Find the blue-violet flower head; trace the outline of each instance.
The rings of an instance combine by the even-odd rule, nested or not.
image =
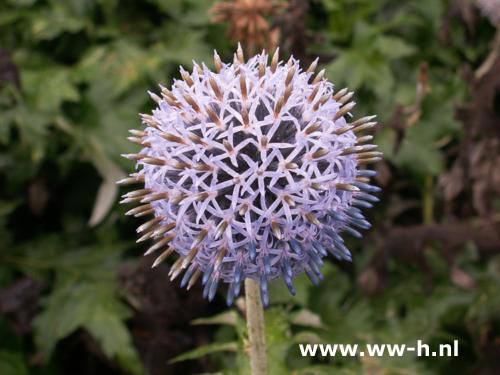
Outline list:
[[[281,276],[294,295],[293,276],[305,271],[314,284],[321,279],[322,258],[329,253],[340,259],[351,260],[351,255],[342,238],[344,232],[360,238],[359,230],[371,227],[359,209],[369,207],[379,199],[370,194],[380,189],[367,183],[375,173],[363,167],[379,160],[381,155],[370,142],[371,136],[360,136],[360,132],[375,126],[374,115],[347,122],[355,103],[350,100],[354,94],[346,89],[335,91],[333,85],[324,78],[324,70],[315,75],[317,60],[306,70],[301,69],[297,60],[292,57],[285,63],[279,61],[277,49],[268,65],[268,55],[264,52],[245,61],[240,46],[231,65],[223,63],[215,51],[215,73],[195,63],[191,74],[181,68],[182,80],[174,80],[171,90],[161,86],[161,96],[149,93],[158,105],[151,115],[141,115],[145,130],[132,130],[130,140],[144,147],[139,153],[123,155],[137,161],[137,172],[118,183],[140,183],[144,188],[124,194],[123,203],[138,202],[139,206],[128,211],[128,215],[143,216],[153,214],[154,218],[137,228],[142,237],[138,240],[154,239],[155,243],[145,254],[159,252],[154,267],[174,252],[180,255],[169,271],[172,280],[185,271],[181,285],[191,287],[200,277],[204,286],[204,296],[212,300],[220,282],[229,284],[227,298],[229,305],[239,293],[241,284],[246,277],[259,280],[264,304],[269,302],[268,281]]]

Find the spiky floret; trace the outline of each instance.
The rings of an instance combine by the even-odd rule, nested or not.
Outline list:
[[[175,80],[171,90],[161,87],[161,96],[149,93],[158,105],[151,115],[141,115],[145,130],[132,130],[130,140],[144,146],[140,153],[123,156],[137,161],[138,171],[120,182],[124,184],[137,182],[145,186],[141,189],[125,194],[123,203],[136,202],[141,204],[126,214],[138,216],[153,214],[154,218],[139,227],[140,241],[153,238],[156,242],[145,253],[159,252],[154,267],[175,251],[180,256],[170,269],[171,280],[185,271],[181,285],[190,287],[201,277],[205,296],[212,300],[221,281],[229,284],[228,304],[239,294],[242,281],[248,277],[259,280],[264,304],[268,303],[268,280],[282,276],[291,293],[295,293],[292,280],[295,275],[305,271],[314,284],[321,278],[322,258],[330,252],[339,259],[352,260],[340,234],[345,232],[360,238],[359,228],[368,229],[370,225],[359,211],[378,199],[370,194],[380,189],[367,183],[374,172],[359,167],[379,160],[381,155],[375,145],[365,144],[372,136],[358,137],[360,132],[375,126],[374,115],[350,122],[345,119],[356,103],[349,101],[353,94],[346,89],[335,92],[332,84],[323,78],[324,70],[314,75],[317,60],[304,72],[293,57],[286,63],[279,62],[277,49],[269,66],[268,57],[264,52],[244,63],[243,51],[239,47],[232,64],[224,64],[215,52],[216,73],[195,63],[193,73],[181,69],[182,80]]]

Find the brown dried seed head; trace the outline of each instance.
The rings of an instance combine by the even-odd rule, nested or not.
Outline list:
[[[246,78],[244,72],[241,72],[240,75],[240,87],[242,95],[243,100],[247,100],[247,94]]]
[[[214,168],[209,165],[204,163],[196,163],[198,164],[193,164],[193,168],[198,171],[206,172],[214,170],[212,169]]]
[[[183,261],[185,257],[184,256],[180,256],[174,263],[171,267],[168,273],[168,276],[171,277],[171,281],[173,281],[172,277],[170,276],[174,275],[177,276],[180,272],[182,270],[181,266]]]
[[[313,101],[317,94],[319,90],[320,86],[319,85],[315,85],[309,97],[308,98],[308,102],[311,103]]]
[[[207,199],[209,196],[208,192],[202,192],[195,195],[195,200],[199,201],[203,201]]]
[[[375,158],[362,159],[358,159],[357,163],[359,164],[357,165],[362,165],[371,164],[382,160],[382,158],[380,157],[373,157]]]
[[[121,185],[128,185],[138,183],[143,183],[144,181],[144,175],[131,175],[131,176],[117,181],[116,184]]]
[[[339,183],[335,184],[335,186],[338,190],[342,190],[352,192],[357,192],[361,190],[357,187],[351,184],[343,183]]]
[[[145,204],[132,209],[126,212],[125,215],[135,215],[139,213],[144,212],[152,208],[151,204]]]
[[[148,230],[156,225],[162,220],[163,220],[163,217],[156,217],[139,226],[136,231],[138,232],[136,233],[140,233],[145,231]]]
[[[142,142],[143,142],[142,138],[134,137],[127,137],[127,141],[128,140],[131,142],[136,143],[140,145],[144,145],[143,144]]]
[[[383,152],[376,151],[372,151],[370,152],[364,152],[356,154],[356,158],[360,159],[364,159],[368,158],[377,157],[383,156]]]
[[[212,122],[216,124],[216,126],[220,127],[222,125],[220,120],[218,116],[215,112],[211,107],[207,107],[206,110],[208,116]]]
[[[184,269],[188,266],[190,262],[194,259],[197,254],[199,250],[199,248],[197,247],[193,247],[183,260],[182,263],[181,268]]]
[[[188,284],[187,289],[188,290],[190,290],[192,287],[200,277],[202,273],[202,271],[198,268],[191,277]]]
[[[214,271],[217,271],[220,267],[225,256],[227,252],[227,248],[226,247],[222,247],[217,256],[216,260],[214,263]]]
[[[313,159],[317,159],[323,157],[329,153],[329,150],[324,148],[321,148],[317,150],[311,155]]]
[[[139,159],[146,157],[142,154],[121,154],[121,156],[127,159],[132,160],[141,160]]]
[[[320,71],[316,76],[312,82],[313,85],[318,83],[322,80],[325,73],[325,69],[324,69]]]
[[[161,102],[161,98],[157,95],[154,93],[150,91],[148,91],[148,93],[153,100],[154,100],[159,106]]]
[[[241,110],[241,114],[243,122],[244,127],[247,128],[250,126],[249,121],[249,116],[248,111],[245,105],[243,105]]]
[[[193,248],[199,245],[205,238],[207,236],[208,232],[206,229],[202,229],[198,235],[195,239],[191,247]]]
[[[266,149],[268,146],[268,140],[267,135],[266,137],[265,135],[261,137],[260,142],[261,145],[263,149]]]
[[[288,86],[291,82],[295,74],[296,69],[295,66],[293,66],[289,68],[285,82],[285,86]]]
[[[271,64],[271,69],[272,73],[275,73],[276,69],[277,69],[279,57],[279,47],[278,47],[275,52],[272,59]]]
[[[315,70],[318,64],[319,59],[317,57],[311,64],[306,71],[306,73],[313,73]]]
[[[365,136],[357,138],[356,143],[357,144],[364,143],[372,140],[373,138],[374,137],[370,135],[366,135],[368,136]]]
[[[282,234],[280,226],[277,222],[271,222],[271,228],[275,236],[279,241],[282,237]]]
[[[152,191],[149,189],[143,188],[145,189],[140,189],[132,191],[129,192],[123,195],[124,198],[128,198],[142,196],[150,193]]]
[[[339,103],[344,104],[347,102],[353,97],[354,93],[355,92],[349,92],[338,100]]]
[[[331,98],[331,94],[326,94],[322,96],[319,102],[321,104],[319,105],[323,105]]]
[[[218,54],[216,50],[214,50],[214,63],[217,74],[218,73],[222,70],[223,65],[219,55]]]
[[[329,189],[325,186],[321,184],[314,182],[310,184],[310,187],[315,190],[321,191],[325,191]]]
[[[177,223],[173,222],[172,223],[166,224],[159,226],[159,228],[155,229],[154,234],[154,236],[157,236],[162,235],[167,232],[175,228]]]
[[[354,134],[355,133],[357,133],[361,131],[369,129],[377,125],[377,122],[368,122],[361,125],[357,126],[353,129]]]
[[[222,220],[217,227],[216,230],[214,237],[217,238],[219,238],[224,232],[228,226],[229,224],[226,220]]]
[[[242,64],[244,63],[244,56],[242,48],[240,43],[238,43],[237,54],[238,61]]]
[[[193,133],[189,133],[188,136],[188,137],[192,142],[197,144],[206,146],[206,144],[201,137]]]
[[[376,115],[372,115],[370,116],[366,116],[361,118],[354,121],[351,125],[356,126],[369,122],[370,122],[377,117]]]
[[[156,258],[152,266],[152,268],[156,267],[157,266],[162,262],[169,256],[174,252],[174,248],[170,247],[169,247],[159,256]],[[146,253],[145,255],[147,255]]]
[[[160,159],[158,158],[146,157],[139,160],[143,163],[151,165],[162,166],[167,164],[166,160]]]
[[[133,129],[129,129],[129,133],[130,133],[135,136],[143,138],[146,134],[146,132],[139,130]]]
[[[286,86],[284,96],[284,102],[286,103],[290,97],[293,91],[293,86],[292,84],[288,84],[290,85]]]
[[[307,135],[308,135],[316,131],[321,128],[321,124],[317,122],[313,124],[312,124],[305,129],[304,133]]]
[[[181,76],[182,78],[186,83],[189,87],[192,87],[194,83],[194,82],[188,72],[183,69],[181,69]]]
[[[200,108],[198,104],[196,102],[194,98],[187,94],[184,94],[184,98],[188,104],[192,107],[195,112],[200,113]]]
[[[281,97],[277,100],[274,111],[274,116],[277,117],[280,113],[283,107],[284,103],[284,97]]]
[[[352,125],[348,125],[343,127],[342,127],[335,130],[333,133],[337,135],[341,135],[347,132],[348,131],[352,130],[354,127]]]
[[[149,215],[153,213],[154,211],[154,210],[152,207],[151,209],[138,213],[134,215],[136,217],[140,217]]]
[[[295,207],[296,203],[295,202],[292,198],[292,197],[288,195],[284,195],[283,198],[284,201],[291,207]]]
[[[344,88],[342,89],[336,93],[333,97],[334,100],[337,101],[342,97],[348,92],[348,88]]]
[[[228,152],[228,153],[232,153],[232,152],[234,149],[231,144],[230,144],[228,140],[224,139],[223,142],[223,144],[225,148]]]
[[[264,78],[265,73],[266,65],[264,62],[260,62],[259,67],[259,78],[260,80],[263,76]]]
[[[310,212],[305,214],[305,218],[310,222],[315,225],[321,225],[320,221],[319,221],[313,213]]]
[[[175,205],[180,204],[183,200],[187,198],[187,195],[183,193],[179,193],[181,194],[178,194],[170,200],[171,203]]]
[[[334,121],[335,121],[345,115],[350,111],[353,109],[356,104],[355,102],[349,102],[340,108],[337,112],[334,117]]]

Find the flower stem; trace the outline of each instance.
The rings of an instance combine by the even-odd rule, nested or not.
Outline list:
[[[248,331],[250,350],[250,362],[252,375],[268,375],[267,362],[266,343],[264,317],[264,313],[261,299],[259,282],[246,277],[245,282],[246,308],[247,327]]]

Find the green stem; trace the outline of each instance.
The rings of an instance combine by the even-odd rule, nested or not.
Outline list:
[[[246,277],[245,282],[246,308],[246,313],[250,352],[249,350],[251,370],[252,375],[268,375],[267,366],[266,339],[265,334],[264,313],[261,299],[259,282]]]
[[[425,178],[425,182],[423,196],[423,224],[429,224],[433,223],[434,219],[434,180],[432,175],[427,175]]]

